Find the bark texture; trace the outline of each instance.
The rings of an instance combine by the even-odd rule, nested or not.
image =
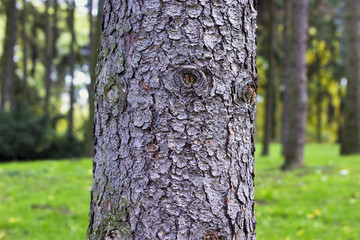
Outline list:
[[[188,1],[162,0],[132,1],[115,1],[105,0],[103,30],[95,88],[94,177],[90,208],[90,219],[87,236],[90,239],[255,239],[254,192],[254,122],[257,73],[256,68],[256,1],[231,0],[225,1],[192,0]]]
[[[346,46],[346,62],[345,67],[347,82],[347,87],[344,105],[344,122],[341,140],[341,154],[349,154],[360,153],[360,69],[360,0],[348,0],[346,3],[346,16],[345,14],[346,21],[345,30]]]
[[[304,149],[306,138],[307,99],[307,87],[306,64],[305,58],[306,54],[308,22],[308,0],[292,0],[292,13],[291,22],[290,49],[289,54],[290,62],[289,71],[288,88],[284,90],[288,92],[288,98],[287,115],[288,122],[287,126],[286,147],[284,154],[285,158],[285,162],[283,165],[283,169],[289,169],[301,166],[303,165]]]

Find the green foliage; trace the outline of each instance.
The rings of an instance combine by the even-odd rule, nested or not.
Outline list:
[[[25,109],[8,112],[0,112],[0,161],[7,160],[27,160],[41,158],[61,158],[73,156],[78,156],[82,153],[84,148],[83,144],[75,138],[71,139],[65,134],[61,135],[56,132],[54,128],[46,125],[46,117],[38,114],[25,108]]]
[[[27,112],[20,111],[18,112],[0,112],[0,160],[9,159],[33,159],[39,157],[39,151],[41,148],[41,138],[44,134],[45,129],[43,127],[43,117]]]
[[[50,141],[50,145],[43,154],[48,158],[58,159],[66,157],[78,157],[82,155],[84,151],[84,142],[80,142],[79,140],[75,138],[71,138],[67,135],[58,135],[55,131],[53,136],[51,140]]]

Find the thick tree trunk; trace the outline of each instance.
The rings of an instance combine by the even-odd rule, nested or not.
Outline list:
[[[174,1],[149,0],[145,1],[108,1],[104,2],[104,20],[97,80],[95,85],[94,180],[91,197],[90,216],[87,238],[93,239],[255,239],[254,194],[254,123],[256,88],[256,1]]]
[[[344,105],[344,123],[342,131],[341,144],[341,154],[349,154],[360,153],[360,69],[360,0],[348,0],[346,3],[346,29],[345,33],[346,43],[346,62],[345,67],[347,82],[347,87]]]
[[[276,20],[275,13],[276,9],[274,0],[269,1],[270,6],[269,10],[270,14],[269,23],[269,33],[268,41],[269,39],[268,51],[268,55],[269,67],[267,73],[267,82],[266,97],[265,101],[266,105],[266,109],[264,127],[264,131],[263,146],[262,155],[267,156],[269,153],[269,146],[271,142],[273,133],[274,119],[274,113],[275,91],[275,50],[276,24]]]
[[[308,22],[308,0],[292,0],[291,34],[289,55],[290,59],[290,72],[288,81],[288,89],[284,89],[288,92],[288,107],[287,112],[288,116],[287,137],[287,142],[285,152],[285,161],[282,167],[284,169],[290,169],[304,165],[303,164],[304,148],[306,137],[307,100],[307,87],[306,64],[305,58],[306,54]]]
[[[6,4],[6,26],[4,39],[3,54],[1,61],[1,67],[0,65],[1,73],[1,93],[0,110],[5,111],[6,104],[9,100],[8,92],[12,92],[12,88],[15,80],[14,69],[14,63],[13,59],[14,55],[14,49],[16,38],[16,23],[17,17],[16,0],[8,0]]]

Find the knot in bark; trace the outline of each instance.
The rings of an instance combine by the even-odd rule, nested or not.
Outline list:
[[[210,81],[211,77],[203,71],[200,67],[196,66],[188,65],[178,67],[167,74],[168,78],[165,85],[168,90],[174,93],[181,99],[186,101],[190,101],[196,98],[200,97],[204,97],[208,94],[210,86]]]
[[[235,90],[235,94],[234,101],[236,105],[243,105],[245,104],[251,107],[253,107],[255,106],[257,94],[256,95],[257,90],[257,86],[254,82],[250,81],[247,81],[244,85],[240,85],[236,86]]]

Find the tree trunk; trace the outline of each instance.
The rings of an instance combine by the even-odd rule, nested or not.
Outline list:
[[[76,64],[75,57],[75,52],[74,48],[75,44],[75,35],[74,24],[75,24],[74,20],[75,4],[74,0],[69,2],[69,6],[68,13],[69,14],[68,19],[69,27],[71,36],[70,49],[69,59],[70,73],[71,80],[69,93],[70,101],[69,118],[68,116],[69,122],[68,135],[71,141],[74,137],[74,106],[75,102],[74,83],[74,78],[75,62]]]
[[[346,29],[345,33],[346,43],[346,60],[345,69],[347,81],[347,87],[344,105],[344,123],[342,131],[341,146],[341,154],[349,154],[360,153],[360,70],[360,13],[360,0],[348,0],[346,3]]]
[[[256,68],[256,1],[174,1],[112,1],[106,0],[104,4],[104,19],[97,78],[95,86],[94,177],[90,209],[90,220],[87,235],[89,239],[255,239],[254,192],[254,120],[257,79]]]
[[[23,67],[23,80],[22,78],[24,89],[24,97],[25,101],[28,101],[29,100],[28,91],[27,81],[28,73],[27,63],[28,57],[28,47],[27,49],[28,41],[27,32],[26,30],[28,14],[27,13],[27,1],[25,0],[22,1],[23,5],[22,25],[22,32],[21,30],[22,35],[23,47],[23,57],[22,61]]]
[[[317,61],[318,62],[315,64],[319,66],[316,71],[317,71],[316,78],[316,83],[317,87],[316,92],[317,93],[316,100],[316,139],[318,143],[321,143],[322,141],[322,117],[323,107],[322,109],[323,101],[323,93],[321,81],[320,61],[320,60],[317,55]]]
[[[86,156],[90,157],[93,156],[93,138],[92,133],[93,135],[94,115],[94,88],[96,75],[96,71],[97,51],[100,43],[101,25],[102,20],[103,16],[103,0],[98,0],[98,14],[97,19],[94,24],[93,18],[91,13],[92,9],[93,0],[89,0],[90,27],[90,42],[89,46],[90,52],[89,62],[90,68],[90,75],[91,81],[88,86],[89,100],[89,123],[87,128],[86,137]],[[95,29],[93,28],[95,24]]]
[[[302,166],[303,164],[304,147],[306,138],[307,99],[307,87],[306,64],[305,58],[306,54],[308,22],[308,0],[292,0],[292,7],[290,49],[289,53],[290,61],[290,70],[288,88],[284,90],[289,92],[288,107],[287,111],[288,117],[287,141],[285,152],[285,161],[282,167],[284,170]]]
[[[273,135],[274,117],[275,88],[275,51],[276,23],[275,10],[276,12],[275,4],[274,0],[269,1],[270,6],[269,10],[270,14],[269,23],[269,33],[268,42],[269,40],[268,49],[268,55],[269,67],[267,73],[267,79],[266,100],[265,98],[266,105],[266,109],[264,127],[264,131],[263,146],[262,155],[266,157],[269,153],[269,147]]]
[[[0,110],[5,112],[6,104],[9,100],[8,93],[12,91],[13,85],[14,80],[15,82],[14,65],[15,65],[13,60],[14,54],[14,49],[16,38],[16,23],[17,17],[16,0],[8,0],[6,4],[6,25],[3,50],[3,55],[1,61],[1,93]]]
[[[283,97],[283,104],[282,127],[282,155],[285,156],[286,149],[287,145],[288,130],[289,114],[289,106],[288,102],[289,98],[289,91],[288,93],[289,86],[290,66],[289,62],[290,56],[289,58],[290,44],[290,18],[292,14],[291,13],[291,0],[284,0],[284,4],[285,8],[284,13],[284,36],[283,34],[284,40],[284,69],[283,84],[284,88]]]
[[[46,0],[46,9],[45,7],[46,23],[45,44],[45,63],[44,61],[45,67],[45,99],[44,112],[47,117],[49,110],[49,109],[51,90],[51,71],[53,56],[53,36],[52,19],[50,13],[49,14],[52,3],[51,5],[52,0]]]

